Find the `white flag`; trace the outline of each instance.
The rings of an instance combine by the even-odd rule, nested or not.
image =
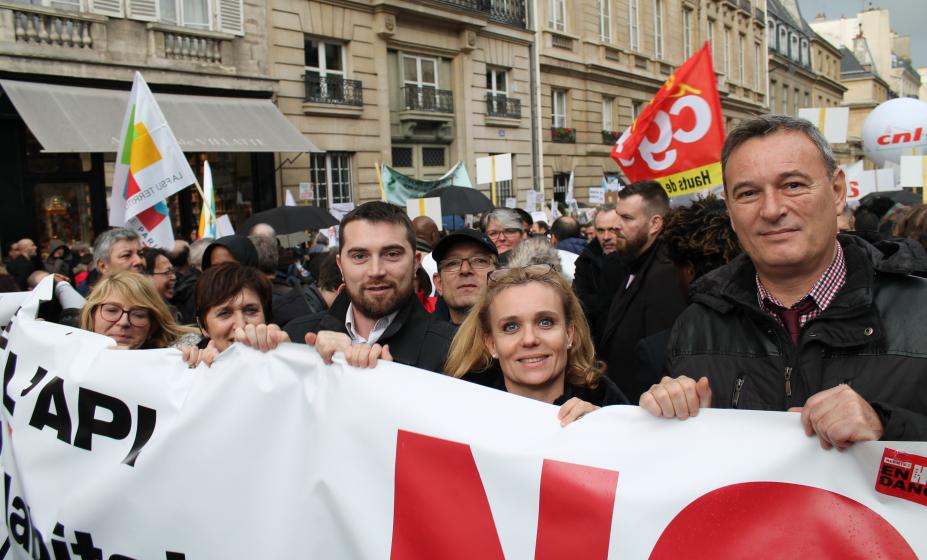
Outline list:
[[[195,182],[195,176],[147,85],[140,73],[136,72],[131,93],[121,129],[123,137],[117,153],[110,207],[109,224],[115,226],[124,226],[134,230],[140,234],[145,245],[169,248],[173,243],[173,231],[166,201],[167,197]]]

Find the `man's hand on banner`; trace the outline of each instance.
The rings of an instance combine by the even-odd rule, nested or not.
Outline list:
[[[207,367],[211,367],[212,364],[218,356],[219,352],[215,346],[214,342],[210,341],[205,349],[201,349],[195,346],[185,345],[181,346],[182,353],[184,362],[187,363],[189,368],[193,369],[197,367],[200,363],[204,363]]]
[[[859,441],[874,441],[880,439],[884,431],[881,419],[872,406],[848,385],[843,384],[812,395],[806,402],[804,407],[789,409],[801,413],[801,419],[806,435],[810,436],[817,434],[823,449],[837,448],[844,449]]]
[[[677,378],[664,376],[659,384],[654,385],[642,395],[639,402],[640,406],[655,416],[660,416],[670,418],[674,417],[683,420],[697,415],[700,408],[711,406],[712,394],[707,377],[703,377],[696,381],[684,375]]]
[[[250,347],[255,348],[263,352],[275,349],[281,342],[289,342],[289,337],[287,333],[283,331],[275,324],[262,324],[255,325],[249,324],[235,330],[234,340]]]
[[[354,344],[347,334],[330,331],[320,331],[316,333],[306,333],[305,340],[307,345],[314,346],[322,358],[325,364],[331,364],[333,355],[337,352],[343,353],[348,364],[354,367],[365,368],[374,368],[379,360],[393,361],[388,345],[372,344]]]
[[[379,360],[383,360],[392,362],[393,358],[390,353],[388,345],[374,344],[352,344],[344,354],[348,364],[354,367],[363,368],[375,368]]]
[[[558,417],[562,427],[564,427],[589,413],[601,408],[576,397],[573,397],[564,403],[558,410]]]

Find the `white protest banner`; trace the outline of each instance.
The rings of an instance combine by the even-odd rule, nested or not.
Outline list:
[[[537,191],[530,189],[525,192],[526,201],[525,210],[530,213],[538,211],[537,195]]]
[[[477,184],[487,184],[493,182],[512,180],[512,155],[510,153],[496,155],[476,159],[477,171]]]
[[[814,126],[820,130],[829,143],[836,144],[846,143],[848,131],[849,111],[849,107],[831,107],[827,108],[799,108],[798,117],[810,121]]]
[[[546,212],[542,211],[535,211],[531,213],[531,217],[534,222],[547,222],[549,218]]]
[[[605,190],[600,187],[590,187],[589,190],[589,204],[605,204]]]
[[[339,355],[329,367],[308,347],[288,343],[266,355],[234,344],[211,368],[187,369],[178,350],[116,350],[108,337],[18,316],[14,319],[0,356],[6,372],[0,409],[5,522],[0,527],[0,550],[14,558],[98,558],[188,560],[279,558],[503,559],[740,558],[760,556],[912,559],[927,553],[925,474],[927,442],[874,442],[858,444],[843,452],[822,450],[815,438],[804,437],[797,414],[706,409],[686,422],[653,418],[635,406],[607,407],[561,429],[553,406],[385,361],[374,372],[346,367]]]
[[[505,207],[513,209],[517,207],[517,199],[514,197],[507,197],[504,202]]]
[[[437,197],[431,198],[411,198],[406,200],[406,206],[407,214],[411,220],[420,216],[426,216],[432,219],[439,228],[443,229],[442,221],[441,199]]]
[[[346,203],[334,203],[330,205],[329,209],[329,213],[334,217],[340,221],[347,213],[354,209],[355,206],[353,202],[348,202]]]
[[[874,181],[866,181],[864,185],[861,181],[864,170],[863,165],[863,160],[859,160],[853,164],[845,166],[840,166],[844,169],[847,187],[847,202],[858,203],[861,198],[872,192],[875,192],[875,186]]]

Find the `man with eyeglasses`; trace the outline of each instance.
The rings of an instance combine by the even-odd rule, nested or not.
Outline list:
[[[486,236],[497,246],[499,264],[503,266],[507,263],[512,250],[527,237],[526,230],[518,213],[508,208],[496,208],[483,215],[481,222],[481,227]]]
[[[438,272],[432,275],[436,290],[442,296],[443,306],[440,302],[435,313],[441,315],[448,314],[444,318],[453,324],[460,325],[478,301],[486,285],[488,274],[495,270],[498,253],[496,246],[487,236],[473,229],[462,229],[449,234],[438,242],[432,253],[438,265]]]

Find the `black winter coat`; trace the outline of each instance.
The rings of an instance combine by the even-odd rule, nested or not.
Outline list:
[[[676,269],[666,256],[663,244],[658,240],[644,253],[628,264],[627,271],[635,277],[625,290],[621,286],[610,307],[601,338],[598,342],[597,350],[600,358],[607,364],[607,374],[633,403],[637,401],[641,393],[650,387],[649,380],[638,380],[635,374],[638,368],[636,347],[640,340],[666,329],[670,329],[686,305],[684,298],[679,286]],[[622,281],[627,282],[626,274]]]
[[[802,406],[810,396],[845,382],[871,404],[884,422],[883,440],[927,440],[927,280],[908,275],[913,261],[908,249],[899,244],[890,256],[857,237],[841,235],[837,237],[844,249],[847,268],[846,283],[825,311],[803,327],[796,347],[783,327],[761,309],[757,296],[754,267],[746,254],[699,279],[693,287],[693,304],[680,316],[672,332],[668,348],[668,368],[672,376],[709,377],[714,407],[785,411],[792,406]]]
[[[456,332],[456,327],[429,314],[414,295],[399,311],[396,317],[376,343],[383,345],[388,344],[390,352],[396,362],[436,372],[442,373],[451,342]],[[345,289],[333,302],[329,310],[291,320],[284,329],[289,335],[292,342],[303,342],[307,333],[325,330],[347,334],[345,319],[349,303],[349,299]]]
[[[581,303],[590,327],[594,329],[596,324],[606,315],[616,290],[617,286],[608,283],[604,269],[606,257],[597,239],[593,239],[587,245],[575,262],[574,279],[572,285],[573,291]],[[621,262],[615,259],[615,266],[621,266]]]

